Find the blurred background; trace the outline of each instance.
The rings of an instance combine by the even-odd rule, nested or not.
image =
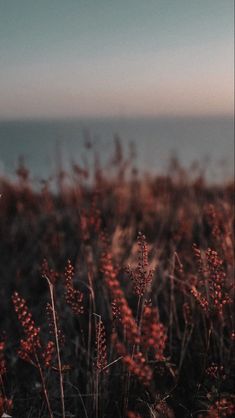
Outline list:
[[[14,176],[19,157],[23,157],[34,181],[54,175],[59,166],[69,171],[72,163],[89,164],[98,156],[104,165],[113,149],[113,138],[120,138],[125,152],[134,155],[136,165],[140,172],[161,173],[166,171],[172,157],[179,159],[183,166],[203,172],[210,182],[220,182],[232,178],[234,169],[233,118],[234,69],[233,58],[233,0],[207,0],[151,0],[144,2],[139,0],[101,1],[69,0],[42,0],[38,2],[10,0],[0,2],[0,175]],[[93,146],[94,152],[90,158],[85,149]]]

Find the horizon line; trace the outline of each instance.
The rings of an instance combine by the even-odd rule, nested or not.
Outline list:
[[[95,120],[132,120],[143,119],[147,120],[160,119],[164,120],[173,119],[229,119],[234,118],[234,112],[228,113],[224,113],[220,113],[198,114],[160,114],[153,114],[145,115],[147,114],[126,115],[122,114],[118,115],[100,115],[96,114],[90,115],[74,115],[70,116],[66,115],[56,116],[36,116],[28,117],[30,116],[12,117],[0,117],[0,123],[9,122],[44,122],[48,121],[63,122],[69,121]]]

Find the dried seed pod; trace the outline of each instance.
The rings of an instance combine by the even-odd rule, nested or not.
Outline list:
[[[96,359],[95,366],[98,371],[98,372],[102,372],[105,368],[107,365],[107,352],[106,339],[106,335],[104,325],[101,319],[99,319],[96,325]]]
[[[79,315],[84,313],[83,298],[83,293],[78,290],[75,289],[73,283],[74,273],[74,269],[69,259],[65,270],[65,286],[66,292],[65,296],[67,304],[70,306],[74,314]]]

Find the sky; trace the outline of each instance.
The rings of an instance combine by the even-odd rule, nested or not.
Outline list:
[[[0,119],[15,119],[126,116],[166,116],[231,115],[233,111],[233,74],[234,70],[233,57],[233,10],[234,4],[233,0],[63,0],[0,0]]]

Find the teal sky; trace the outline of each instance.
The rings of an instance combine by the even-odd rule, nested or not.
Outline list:
[[[112,116],[147,116],[204,115],[233,114],[233,0],[59,0],[0,0],[0,119],[55,117]]]

